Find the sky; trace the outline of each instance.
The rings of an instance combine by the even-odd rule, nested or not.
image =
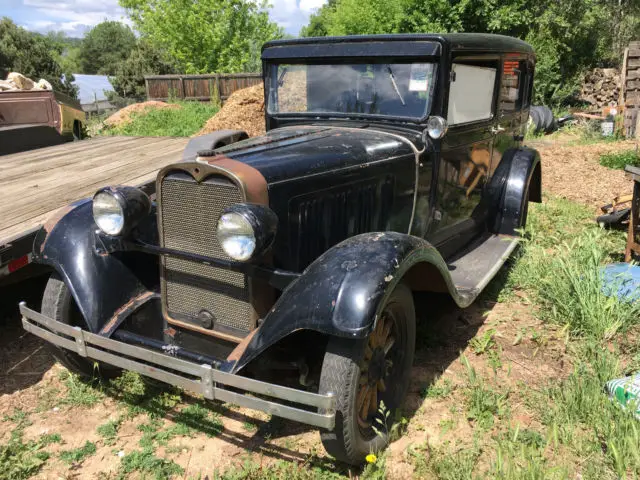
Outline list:
[[[132,25],[122,9],[118,5],[118,0],[0,0],[0,17],[7,16],[19,25],[33,31],[44,33],[50,31],[62,31],[72,37],[82,37],[86,31],[96,24],[106,20],[117,20]],[[272,19],[284,28],[287,33],[297,36],[301,27],[307,24],[309,16],[314,10],[321,7],[325,0],[270,0],[271,5],[270,14]]]

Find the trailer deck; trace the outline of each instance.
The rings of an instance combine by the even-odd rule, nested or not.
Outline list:
[[[58,209],[75,201],[93,195],[98,188],[108,185],[140,185],[151,182],[159,169],[170,163],[180,160],[189,138],[159,137],[115,137],[98,138],[2,156],[0,156],[0,278],[29,263],[33,237],[45,220]]]

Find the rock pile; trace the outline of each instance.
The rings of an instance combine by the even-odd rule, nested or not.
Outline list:
[[[580,94],[580,100],[586,102],[599,109],[606,106],[618,105],[619,101],[620,87],[621,80],[619,71],[614,68],[597,68],[585,75]]]

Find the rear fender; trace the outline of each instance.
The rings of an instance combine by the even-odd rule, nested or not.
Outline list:
[[[526,148],[510,149],[505,152],[494,174],[488,187],[488,200],[491,207],[491,214],[492,224],[490,228],[493,233],[509,235],[517,235],[516,229],[519,228],[521,217],[528,201],[541,202],[541,170],[540,155],[535,149]]]
[[[85,199],[62,209],[52,218],[47,221],[38,233],[34,242],[33,258],[35,262],[48,265],[55,269],[65,282],[86,322],[87,329],[96,334],[123,306],[154,289],[159,270],[156,257],[136,252],[121,252],[109,254],[98,253],[95,243],[99,241],[95,232],[98,228],[93,220],[91,199]]]
[[[239,345],[229,357],[230,361],[224,368],[233,371],[238,371],[271,346],[293,332],[305,329],[333,336],[357,339],[366,337],[374,327],[381,307],[399,282],[405,280],[411,282],[412,273],[418,273],[421,266],[433,274],[433,282],[426,290],[449,292],[460,305],[464,304],[451,280],[446,263],[435,248],[425,240],[402,233],[390,232],[386,233],[368,233],[352,237],[330,249],[311,264],[302,275],[288,286],[262,323],[249,340]]]

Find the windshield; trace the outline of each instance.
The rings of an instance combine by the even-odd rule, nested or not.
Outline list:
[[[285,113],[290,114],[362,114],[413,118],[420,119],[429,114],[436,77],[436,65],[432,63],[414,63],[307,64],[270,64],[268,77],[269,87],[268,113],[273,114]]]

